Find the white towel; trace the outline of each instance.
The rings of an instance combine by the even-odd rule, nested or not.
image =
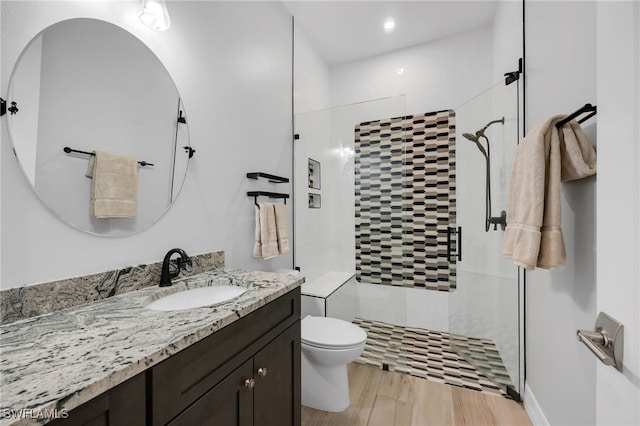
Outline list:
[[[256,223],[255,240],[253,255],[256,257],[261,257],[264,259],[270,259],[280,254],[278,247],[276,225],[275,212],[274,205],[270,203],[261,203],[256,208]]]
[[[275,212],[276,228],[277,238],[279,253],[282,254],[288,252],[290,249],[287,230],[286,205],[282,203],[277,203],[279,204],[275,204]]]
[[[586,177],[596,173],[596,153],[575,119],[558,130],[554,124],[567,116],[555,116],[548,119],[530,131],[518,145],[512,167],[507,209],[507,224],[503,244],[503,255],[512,258],[517,265],[532,270],[537,267],[546,269],[563,265],[567,262],[561,227],[561,208],[560,183]]]
[[[94,155],[90,157],[86,176],[93,179],[91,187],[91,215],[96,218],[134,218],[137,210],[137,160],[128,156],[118,155],[100,151],[96,151]]]

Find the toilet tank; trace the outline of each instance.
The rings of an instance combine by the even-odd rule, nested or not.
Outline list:
[[[350,322],[355,318],[357,310],[357,293],[355,275],[351,273],[331,271],[314,280],[306,283],[301,286],[301,313],[303,318],[308,315],[319,316],[324,316],[341,319]]]

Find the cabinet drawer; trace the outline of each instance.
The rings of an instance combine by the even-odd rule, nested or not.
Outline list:
[[[248,315],[225,327],[199,342],[174,355],[152,368],[151,375],[152,425],[159,425],[167,423],[208,391],[270,341],[300,318],[300,289],[296,288]]]

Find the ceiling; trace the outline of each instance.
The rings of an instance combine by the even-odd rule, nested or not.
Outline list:
[[[322,57],[331,65],[357,60],[412,46],[476,29],[491,26],[498,1],[480,0],[471,1],[445,0],[438,1],[424,0],[405,1],[383,0],[338,1],[334,0],[315,1],[296,0],[283,2],[288,11],[295,17],[295,26],[301,29]],[[393,18],[396,24],[395,29],[386,34],[382,26],[388,18]]]

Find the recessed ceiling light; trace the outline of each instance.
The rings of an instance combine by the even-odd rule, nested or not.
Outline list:
[[[387,19],[384,24],[384,28],[385,32],[392,32],[395,27],[395,21],[392,19]]]

